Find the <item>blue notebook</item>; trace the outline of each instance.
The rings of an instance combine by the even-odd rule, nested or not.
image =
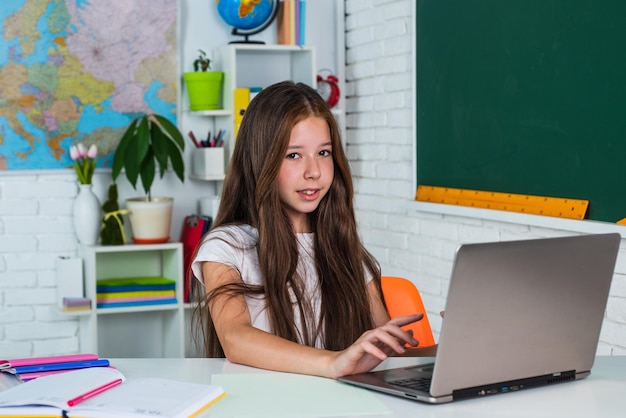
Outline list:
[[[69,362],[55,363],[14,367],[14,369],[17,374],[38,372],[62,370],[67,370],[94,367],[106,367],[110,365],[109,359],[99,359],[97,360],[92,360]]]
[[[154,305],[162,305],[177,304],[177,298],[171,298],[173,299],[152,300],[129,302],[116,302],[98,303],[96,308],[111,308],[132,307]]]
[[[138,285],[131,285],[109,286],[97,286],[96,293],[118,293],[136,291],[161,290],[170,290],[175,289],[175,284],[167,285]]]

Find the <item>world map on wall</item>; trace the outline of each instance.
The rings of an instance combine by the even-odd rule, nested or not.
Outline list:
[[[175,122],[177,93],[176,72],[176,26],[177,2],[168,0],[1,0],[0,5],[0,170],[24,170],[61,168],[70,166],[69,148],[73,144],[98,145],[98,167],[110,167],[116,145],[130,122],[142,113],[158,113]]]

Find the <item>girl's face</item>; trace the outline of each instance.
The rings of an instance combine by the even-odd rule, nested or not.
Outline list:
[[[311,117],[298,123],[292,128],[287,152],[282,161],[277,180],[280,198],[290,218],[296,232],[311,232],[307,215],[315,210],[328,191],[333,181],[334,175],[334,168],[330,132],[326,121],[318,117]]]

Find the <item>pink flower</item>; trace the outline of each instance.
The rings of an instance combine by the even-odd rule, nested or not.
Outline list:
[[[79,158],[80,157],[78,149],[76,145],[72,145],[70,148],[70,157],[73,161]]]
[[[97,148],[95,144],[92,144],[89,148],[87,152],[87,157],[93,159],[95,159],[97,156]]]
[[[74,163],[74,168],[79,180],[81,184],[91,184],[92,178],[97,162],[97,146],[93,143],[88,150],[85,147],[82,143],[79,143],[70,147],[70,157]]]

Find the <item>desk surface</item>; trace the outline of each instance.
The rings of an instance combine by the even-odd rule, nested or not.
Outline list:
[[[626,356],[599,356],[596,360],[590,376],[583,380],[505,394],[438,405],[429,405],[380,393],[371,392],[391,410],[393,414],[375,415],[366,415],[351,418],[404,418],[413,416],[418,417],[460,417],[468,418],[479,417],[552,417],[565,416],[569,418],[612,417],[622,417],[626,408]],[[111,359],[111,363],[123,372],[127,378],[148,377],[160,377],[199,383],[211,383],[211,374],[252,373],[272,373],[262,370],[233,364],[221,359]],[[392,358],[383,363],[382,367],[389,368],[424,362],[424,359]],[[281,395],[277,393],[277,403]]]

